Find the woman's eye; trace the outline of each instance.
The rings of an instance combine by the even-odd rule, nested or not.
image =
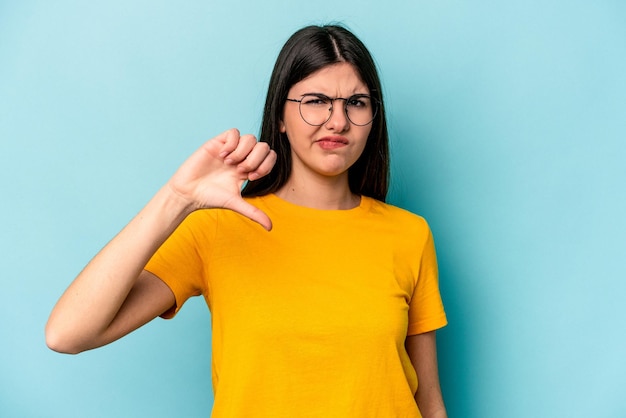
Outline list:
[[[366,107],[368,103],[366,99],[362,98],[352,98],[348,100],[347,104],[351,107]]]
[[[306,105],[316,105],[320,106],[324,105],[328,105],[329,101],[330,100],[318,97],[305,97],[307,98],[303,99],[302,103]]]

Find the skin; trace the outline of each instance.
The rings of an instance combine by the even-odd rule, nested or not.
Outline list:
[[[272,224],[267,215],[242,199],[240,191],[245,180],[255,180],[269,173],[276,162],[276,154],[252,135],[242,135],[234,128],[206,142],[184,162],[173,176],[135,217],[88,264],[63,294],[52,311],[46,326],[46,343],[54,351],[74,354],[108,344],[126,335],[174,306],[175,298],[169,287],[157,277],[142,269],[165,240],[190,213],[199,209],[226,208],[242,214],[271,231]],[[297,103],[287,101],[285,105],[280,130],[286,133],[292,149],[292,173],[286,184],[275,194],[291,203],[319,209],[351,209],[359,204],[360,196],[352,194],[348,185],[348,170],[363,152],[372,125],[358,126],[351,124],[345,115],[343,101],[335,101],[331,119],[319,127],[306,124],[300,116]],[[407,337],[406,348],[419,379],[416,401],[424,418],[446,418],[446,413],[441,394],[437,366],[435,332]],[[369,94],[368,89],[352,66],[346,63],[340,63],[325,68],[294,85],[289,92],[289,98],[298,98],[307,92],[323,93],[330,97],[347,97],[358,93]],[[341,146],[331,144],[340,140]]]
[[[292,159],[292,174],[283,188],[276,193],[279,197],[300,205],[322,209],[348,209],[357,206],[361,198],[351,193],[348,184],[348,170],[357,160],[363,151],[372,125],[355,126],[347,119],[344,109],[345,101],[334,101],[332,117],[323,126],[310,126],[300,116],[298,103],[287,101],[284,108],[283,119],[280,127],[281,131],[286,133],[291,147]],[[348,97],[356,93],[369,94],[369,90],[349,63],[338,63],[324,68],[292,86],[288,94],[288,98],[298,98],[307,93],[321,93],[331,97]],[[333,141],[342,141],[347,143],[336,148],[327,149],[324,144]]]
[[[405,347],[418,376],[418,389],[415,396],[416,402],[424,418],[447,418],[447,414],[444,403],[440,386],[438,368],[436,342],[436,332],[433,331],[425,333],[407,337]]]

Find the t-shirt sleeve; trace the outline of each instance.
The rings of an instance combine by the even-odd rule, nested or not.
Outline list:
[[[447,318],[444,309],[439,289],[438,276],[438,270],[434,243],[431,231],[428,229],[427,237],[425,241],[413,295],[409,304],[409,322],[407,335],[415,335],[435,330],[447,325]]]
[[[203,256],[207,253],[198,243],[203,241],[198,236],[210,228],[200,212],[194,212],[188,216],[161,246],[148,262],[144,269],[155,275],[165,282],[175,295],[175,306],[160,316],[164,318],[172,318],[182,306],[186,300],[193,296],[197,296],[206,292],[205,263]]]

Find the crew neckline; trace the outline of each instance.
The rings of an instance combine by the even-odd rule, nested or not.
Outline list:
[[[273,210],[284,212],[322,217],[334,217],[353,216],[356,214],[367,212],[371,205],[372,199],[366,196],[361,195],[359,205],[349,209],[321,209],[304,206],[293,203],[281,198],[273,193],[269,194],[261,197]]]

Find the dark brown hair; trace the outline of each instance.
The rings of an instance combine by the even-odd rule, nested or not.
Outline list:
[[[283,186],[290,176],[292,163],[290,146],[285,134],[280,132],[280,124],[287,95],[292,86],[322,68],[341,62],[346,62],[352,65],[368,88],[373,99],[378,102],[378,111],[372,123],[372,128],[362,155],[348,171],[350,190],[355,194],[368,196],[385,202],[389,179],[389,146],[385,112],[380,81],[375,64],[368,50],[358,38],[344,27],[333,25],[327,26],[309,26],[301,29],[292,35],[280,51],[271,76],[264,111],[260,140],[268,143],[278,156],[274,169],[267,175],[258,180],[248,182],[242,192],[242,196],[260,196],[275,192]]]

